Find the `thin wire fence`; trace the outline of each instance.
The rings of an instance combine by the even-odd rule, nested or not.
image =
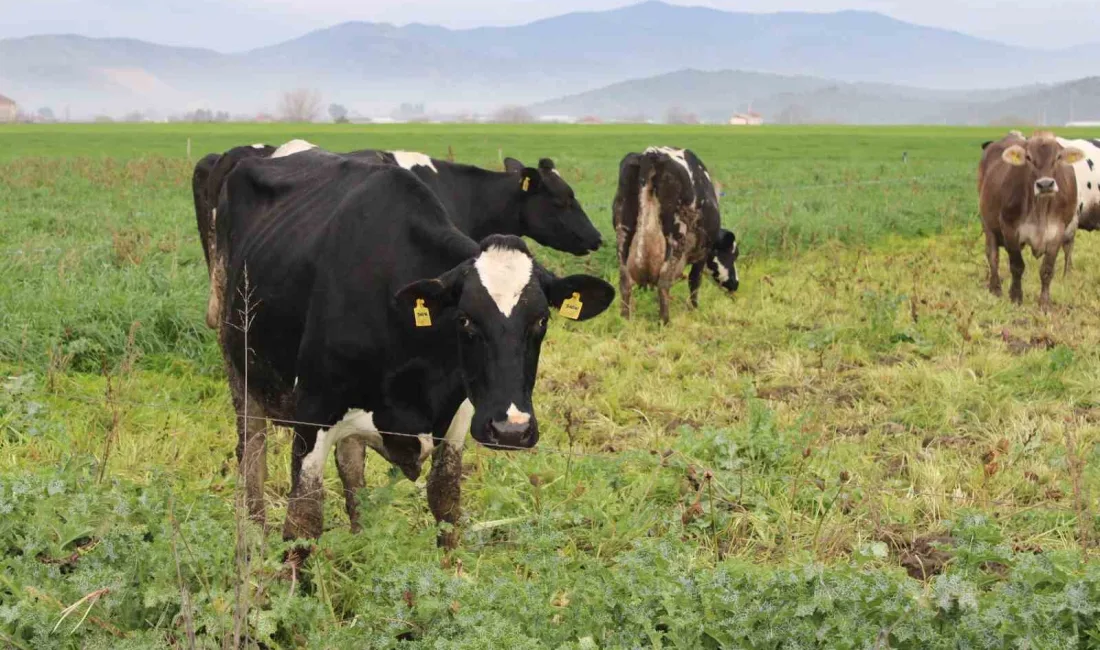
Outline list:
[[[694,466],[701,475],[708,472],[713,476],[718,474],[703,461],[674,450],[657,451],[638,448],[620,452],[596,452],[565,449],[542,445],[530,448],[497,444],[492,450],[498,451],[592,461],[621,467],[642,465],[683,474],[688,466]],[[1001,499],[961,492],[961,487],[952,493],[920,489],[910,486],[891,487],[879,484],[868,485],[861,482],[857,475],[846,482],[832,487],[847,489],[871,489],[907,499],[929,498],[972,503],[979,506],[989,506],[1014,509],[1009,515],[1037,509],[1077,515],[1077,509],[1044,500],[1028,502]],[[165,402],[155,403],[132,400],[115,395],[110,398],[113,403],[137,409],[147,409],[170,415],[179,412],[229,419],[239,417],[247,421],[263,420],[280,427],[305,426],[329,430],[335,423],[322,423],[236,414],[231,410],[213,409]],[[797,481],[812,485],[813,474],[787,475],[762,472],[748,466],[722,471],[727,477],[737,476],[740,490],[753,481],[760,480],[787,485]],[[106,407],[104,400],[72,395],[57,395],[59,399],[95,406]],[[728,495],[738,494],[738,490],[719,485],[727,496],[714,500],[738,507],[745,507],[740,499],[732,500]],[[419,440],[421,434],[387,431],[378,431],[385,435]],[[678,456],[686,465],[678,465],[671,461]]]

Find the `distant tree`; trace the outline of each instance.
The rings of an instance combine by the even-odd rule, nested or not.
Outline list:
[[[342,105],[334,103],[328,107],[328,113],[333,122],[339,124],[348,123],[348,109]]]
[[[394,111],[390,115],[396,119],[409,121],[423,117],[426,113],[426,108],[424,103],[416,103],[404,102]]]
[[[534,121],[532,114],[524,107],[515,105],[511,105],[500,108],[493,113],[491,120],[497,123],[529,123]]]
[[[812,119],[810,111],[803,106],[792,104],[784,108],[776,117],[777,124],[804,124],[809,123]]]
[[[213,117],[213,121],[218,122],[230,122],[230,116],[229,112],[225,111],[217,111]]]
[[[127,114],[121,119],[125,122],[132,122],[130,123],[140,122],[144,121],[145,117],[141,111],[133,111]]]
[[[697,115],[686,111],[678,107],[670,107],[666,113],[665,120],[666,124],[699,124],[699,119]]]
[[[303,89],[297,89],[283,93],[279,100],[278,113],[282,120],[288,122],[311,122],[315,120],[321,110],[322,100],[321,94],[317,90]]]
[[[39,121],[46,122],[55,122],[56,120],[54,113],[50,107],[42,107],[37,110],[36,114]]]

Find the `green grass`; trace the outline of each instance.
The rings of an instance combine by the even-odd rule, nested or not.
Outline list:
[[[246,529],[250,635],[268,647],[876,647],[1094,647],[1100,644],[1100,570],[1093,561],[1100,410],[1099,245],[1085,232],[1076,246],[1076,275],[1054,280],[1052,312],[1037,310],[1037,265],[1030,259],[1022,308],[987,294],[974,177],[980,143],[1002,131],[949,129],[394,126],[388,127],[190,126],[0,127],[0,374],[0,470],[0,645],[15,647],[186,647],[189,621],[200,647],[216,647],[232,635],[236,605],[235,432],[215,338],[203,325],[207,279],[194,225],[186,139],[197,156],[237,144],[303,137],[328,148],[405,148],[495,167],[499,150],[528,162],[552,156],[607,240],[618,161],[626,151],[665,143],[694,148],[725,190],[721,211],[742,245],[742,288],[734,299],[705,284],[699,311],[688,310],[685,286],[677,286],[670,327],[658,326],[654,296],[641,294],[633,322],[622,321],[617,308],[587,324],[555,322],[545,344],[535,397],[543,432],[539,454],[495,453],[469,446],[464,494],[467,532],[458,553],[443,559],[420,485],[397,479],[372,455],[361,535],[348,533],[334,469],[329,468],[325,535],[291,591],[278,534]],[[281,522],[289,484],[287,436],[279,434],[269,450],[268,517]],[[537,255],[558,272],[585,270],[616,281],[615,253],[608,247],[583,261],[538,247]],[[63,609],[100,589],[57,627]]]

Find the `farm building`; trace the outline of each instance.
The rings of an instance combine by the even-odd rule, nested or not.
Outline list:
[[[730,118],[728,123],[731,125],[740,125],[757,126],[763,124],[763,118],[760,114],[753,111],[749,111],[744,113],[736,113]]]
[[[11,99],[3,95],[0,95],[0,123],[7,122],[12,122],[16,121],[18,110],[17,104]]]

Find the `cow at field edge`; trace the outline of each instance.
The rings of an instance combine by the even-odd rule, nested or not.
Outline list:
[[[1076,148],[1081,150],[1085,156],[1073,166],[1076,179],[1077,189],[1077,211],[1080,230],[1092,231],[1100,229],[1100,139],[1068,139],[1058,138],[1059,144],[1067,148]]]
[[[1049,288],[1059,250],[1074,237],[1077,226],[1077,195],[1076,180],[1071,166],[1084,156],[1080,149],[1062,147],[1049,132],[1037,132],[1025,141],[1013,134],[985,147],[978,169],[980,209],[986,241],[986,255],[990,270],[989,289],[994,295],[1001,295],[1001,281],[999,275],[999,248],[1003,246],[1008,253],[1012,278],[1010,296],[1014,303],[1022,303],[1023,246],[1030,246],[1034,257],[1044,257],[1040,269],[1041,289],[1039,303],[1044,309],[1050,305]]]
[[[197,163],[193,173],[192,182],[193,195],[198,229],[212,287],[224,282],[224,267],[215,263],[218,259],[215,249],[215,223],[217,216],[217,205],[221,189],[226,177],[239,161],[251,157],[268,157],[278,150],[274,147],[263,144],[255,144],[248,146],[235,147],[221,154],[208,154]],[[217,329],[220,306],[220,294],[216,301],[212,293],[207,306],[206,322],[209,328]]]
[[[219,335],[238,417],[238,453],[252,516],[263,519],[262,476],[263,437],[245,425],[251,417],[294,420],[291,494],[283,535],[289,539],[322,533],[322,470],[332,447],[347,437],[360,438],[413,479],[429,452],[433,456],[428,485],[428,504],[439,522],[458,523],[462,448],[467,430],[483,445],[525,448],[537,444],[539,430],[532,399],[540,349],[552,308],[578,321],[601,314],[614,298],[614,289],[603,280],[583,274],[558,279],[534,260],[520,238],[496,235],[477,243],[456,229],[436,195],[409,170],[320,154],[306,166],[292,157],[243,160],[230,175],[219,206],[218,242],[229,258],[224,318],[235,324],[247,312],[251,325],[220,328]],[[248,349],[248,413],[244,413],[245,335]],[[440,534],[440,544],[456,545],[457,531]]]
[[[717,197],[709,174],[700,159],[690,150],[665,147],[650,147],[640,154],[631,152],[621,160],[618,189],[613,203],[613,219],[618,238],[618,253],[620,268],[620,290],[623,316],[629,318],[632,313],[632,290],[634,286],[658,286],[660,317],[665,324],[669,319],[669,291],[674,282],[680,278],[686,265],[691,265],[689,284],[692,307],[698,307],[698,293],[703,272],[707,270],[717,283],[728,292],[735,292],[740,284],[736,264],[739,253],[735,236],[731,231],[721,228]]]

